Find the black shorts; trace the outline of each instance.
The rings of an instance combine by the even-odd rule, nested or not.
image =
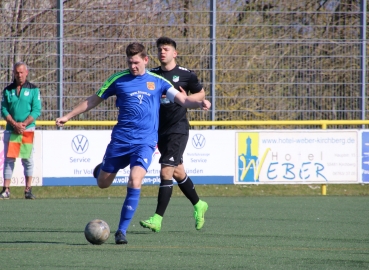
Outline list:
[[[183,163],[183,154],[186,147],[189,136],[185,134],[179,134],[175,133],[173,134],[163,135],[159,136],[158,144],[158,148],[161,155],[160,160],[159,158],[159,163],[168,165],[173,166],[177,166]]]

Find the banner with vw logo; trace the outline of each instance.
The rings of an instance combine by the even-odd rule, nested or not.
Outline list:
[[[44,131],[44,157],[48,157],[43,160],[44,185],[48,186],[69,185],[96,185],[96,180],[92,175],[93,170],[97,164],[101,163],[106,147],[110,141],[111,131],[74,130],[72,131]],[[234,162],[233,158],[235,154],[234,131],[218,131],[215,140],[213,131],[192,131],[191,129],[187,148],[183,156],[185,169],[188,175],[198,184],[233,184]],[[144,185],[160,184],[160,164],[158,163],[160,156],[160,152],[156,149],[153,155],[153,159],[148,171],[143,181]],[[127,184],[130,171],[129,166],[118,172],[112,185],[123,185]]]
[[[96,185],[96,180],[93,176],[93,169],[102,161],[106,148],[110,141],[111,135],[111,131],[107,130],[98,131],[88,130],[73,130],[69,131],[44,131],[44,145],[52,145],[52,147],[44,147],[44,155],[51,158],[44,159],[44,185],[56,186],[83,185]],[[158,162],[159,151],[155,151],[152,164],[149,168],[147,175],[144,180],[144,184],[151,184],[160,183],[160,166]],[[130,171],[128,166],[118,172],[113,185],[123,185],[127,184]]]
[[[106,147],[110,141],[110,137],[111,131],[76,130],[57,130],[55,131],[45,131],[43,139],[44,141],[44,157],[51,157],[44,160],[44,185],[58,186],[59,185],[96,185],[96,181],[92,175],[93,170],[97,164],[101,163]]]
[[[201,184],[232,184],[234,177],[234,162],[235,148],[234,131],[230,130],[218,130],[215,132],[212,130],[190,130],[189,138],[183,158],[184,163],[184,167],[187,173],[194,181],[194,183]]]

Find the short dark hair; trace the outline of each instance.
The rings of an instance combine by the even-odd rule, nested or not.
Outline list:
[[[147,56],[147,53],[145,47],[141,43],[135,42],[130,44],[129,44],[126,49],[126,56],[129,57],[139,54],[141,58],[142,57],[143,58]]]
[[[176,50],[176,42],[172,39],[168,37],[162,37],[158,38],[156,42],[156,46],[159,47],[161,45],[170,45],[174,47]]]

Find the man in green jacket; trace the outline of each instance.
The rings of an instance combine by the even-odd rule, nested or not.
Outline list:
[[[10,184],[14,168],[15,158],[11,158],[7,157],[8,147],[11,133],[19,134],[23,134],[24,131],[31,131],[35,130],[35,120],[41,115],[41,101],[39,88],[27,80],[28,72],[28,68],[26,64],[22,62],[17,62],[13,67],[14,82],[6,87],[3,91],[2,95],[1,110],[1,114],[7,123],[3,138],[4,144],[4,159],[3,174],[4,178],[3,189],[0,195],[0,199],[10,199]],[[28,159],[22,159],[22,164],[24,169],[25,181],[25,199],[35,199],[35,197],[31,191],[34,163],[33,162],[33,149],[31,155]]]

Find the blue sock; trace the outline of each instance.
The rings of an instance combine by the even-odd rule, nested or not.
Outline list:
[[[120,221],[119,223],[118,230],[121,230],[124,235],[126,235],[126,230],[128,229],[130,222],[133,217],[136,210],[138,206],[140,195],[140,193],[141,189],[127,188],[127,194],[124,203],[122,207]]]

